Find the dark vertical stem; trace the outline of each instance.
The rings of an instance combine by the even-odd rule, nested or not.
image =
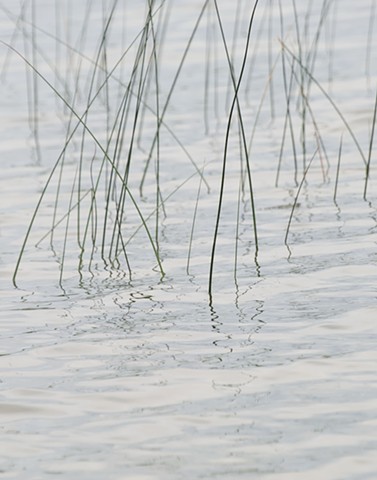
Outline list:
[[[369,87],[370,77],[370,72],[371,54],[373,42],[373,34],[375,21],[376,9],[376,0],[371,0],[371,4],[370,11],[368,28],[367,37],[366,59],[365,68],[366,76]]]
[[[364,187],[364,192],[363,196],[364,200],[366,200],[367,190],[370,171],[370,167],[374,137],[376,121],[377,113],[377,91],[376,89],[376,94],[374,108],[372,124],[372,127],[370,139],[369,149],[366,167],[366,175]]]
[[[258,249],[258,242],[256,220],[253,190],[251,179],[251,173],[249,159],[247,148],[238,95],[246,65],[250,43],[252,29],[254,22],[254,18],[256,10],[258,4],[258,0],[256,0],[250,17],[246,42],[243,58],[238,80],[235,79],[227,46],[217,3],[217,0],[214,0],[217,15],[225,49],[234,88],[234,95],[230,110],[226,129],[225,140],[223,155],[223,162],[217,213],[210,261],[209,282],[209,295],[212,296],[213,275],[216,247],[223,201],[227,161],[228,155],[228,149],[231,125],[235,108],[237,107],[241,130],[243,143],[245,150],[247,170],[248,174],[253,222],[255,246],[256,256]]]
[[[289,219],[287,226],[284,242],[288,247],[288,237],[294,211],[296,207],[301,190],[304,183],[306,179],[307,174],[318,150],[318,148],[314,153],[307,166],[304,172],[302,179],[298,188],[297,191],[291,211]]]
[[[342,150],[343,136],[341,136],[339,147],[338,156],[337,168],[336,175],[334,191],[333,199],[335,204],[336,204],[336,202],[337,192],[339,179],[340,169],[341,160]]]
[[[181,59],[176,73],[174,77],[170,88],[164,105],[162,108],[157,130],[152,143],[149,154],[147,159],[142,177],[139,188],[140,193],[141,197],[143,193],[143,188],[150,163],[152,156],[156,143],[158,134],[169,104],[177,83],[189,51],[193,40],[196,34],[200,24],[206,8],[208,7],[209,0],[205,0],[187,44]]]
[[[275,0],[269,0],[269,5],[270,13],[269,11],[268,32],[268,57],[269,73],[271,77],[269,84],[270,104],[271,118],[274,119],[275,115],[274,87],[272,72],[273,68],[272,51],[272,35],[273,1]]]
[[[38,77],[34,70],[32,77],[33,78],[32,87],[32,128],[34,140],[35,147],[36,157],[37,162],[40,163],[41,159],[41,152],[39,136],[39,90]],[[32,52],[32,63],[37,70],[37,38],[36,13],[36,9],[35,0],[31,0],[31,30]]]

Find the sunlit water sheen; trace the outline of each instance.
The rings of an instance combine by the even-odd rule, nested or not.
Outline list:
[[[235,268],[235,244],[240,162],[237,136],[231,138],[225,197],[216,260],[212,303],[207,295],[209,263],[215,220],[226,119],[224,105],[229,82],[220,38],[218,42],[218,84],[221,113],[217,114],[213,99],[209,102],[210,135],[203,134],[204,54],[207,31],[205,15],[165,119],[204,172],[212,192],[195,176],[169,198],[160,231],[161,255],[166,276],[161,280],[146,236],[142,231],[128,247],[133,277],[124,270],[109,272],[95,257],[90,274],[77,275],[77,250],[67,250],[63,285],[59,286],[58,264],[47,239],[36,248],[32,246],[51,228],[55,189],[49,191],[31,237],[15,289],[11,279],[28,223],[45,181],[64,143],[67,114],[52,91],[39,79],[38,106],[41,159],[37,155],[28,119],[27,78],[23,61],[1,44],[0,56],[5,65],[1,94],[0,255],[1,313],[0,479],[149,480],[161,479],[370,480],[377,479],[377,380],[376,376],[377,218],[374,154],[367,200],[363,200],[365,169],[359,153],[345,127],[326,98],[312,84],[311,103],[326,145],[331,169],[326,174],[317,155],[304,183],[291,224],[288,249],[283,242],[297,187],[294,182],[292,150],[288,140],[278,189],[274,187],[286,107],[280,62],[276,68],[273,98],[275,117],[271,120],[270,98],[266,97],[251,149],[260,246],[256,260],[248,198],[241,205],[237,264]],[[374,1],[332,2],[316,60],[315,76],[341,109],[367,156],[375,96],[375,50],[366,65],[368,29],[375,45],[374,25],[369,23]],[[33,32],[41,55],[34,58],[39,68],[59,90],[61,86],[45,60],[50,59],[72,89],[75,76],[66,68],[67,52],[44,32],[52,33],[94,59],[110,2],[92,1],[86,42],[78,42],[85,16],[85,2],[34,2],[38,29]],[[248,139],[268,75],[268,41],[273,42],[273,62],[279,53],[280,22],[276,3],[270,24],[265,2],[260,2],[255,32],[260,28],[260,42],[253,72],[244,73],[252,87],[243,96]],[[161,61],[161,95],[164,100],[203,1],[182,5],[173,0]],[[108,61],[111,66],[143,25],[145,2],[118,2],[108,45]],[[181,149],[166,132],[161,139],[161,189],[165,197],[196,171]],[[18,2],[0,1],[1,38],[31,59],[31,2],[27,4],[15,35],[15,22],[20,14]],[[236,2],[218,2],[230,40]],[[292,4],[287,1],[284,12],[287,41],[296,44]],[[89,120],[102,141],[106,115],[99,105]],[[141,206],[148,214],[155,201],[152,171]],[[242,24],[238,51],[243,51],[250,2],[241,2]],[[314,37],[322,2],[311,6],[309,46]],[[333,200],[339,144],[343,135],[343,149],[336,204]],[[74,175],[80,136],[67,164],[67,178]],[[80,91],[85,93],[91,64],[83,59]],[[308,160],[317,147],[312,124],[308,128]],[[188,271],[189,242],[197,197],[199,199]],[[150,137],[156,124],[146,117],[145,136]],[[129,219],[132,232],[140,223],[133,210]],[[312,2],[300,3],[298,15],[304,15]],[[145,162],[145,152],[135,150],[135,161]],[[63,196],[70,198],[70,183],[62,185]],[[79,98],[77,108],[82,113],[86,98]],[[136,196],[140,172],[136,170],[134,187]],[[88,159],[97,153],[91,144]],[[113,101],[119,89],[112,84]]]

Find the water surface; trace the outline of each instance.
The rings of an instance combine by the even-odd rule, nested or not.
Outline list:
[[[224,199],[215,261],[213,295],[208,297],[208,273],[218,201],[225,129],[233,92],[213,6],[204,14],[164,119],[196,163],[196,167],[167,128],[160,131],[159,185],[167,212],[159,218],[159,244],[165,275],[162,279],[146,235],[142,228],[127,247],[133,277],[123,263],[118,270],[105,265],[96,249],[91,264],[87,249],[81,276],[77,272],[78,258],[74,215],[69,225],[62,283],[59,279],[66,223],[57,228],[51,251],[49,237],[34,246],[51,228],[59,176],[53,177],[30,237],[14,288],[12,277],[27,226],[47,178],[64,145],[71,112],[43,80],[35,77],[22,58],[2,44],[0,219],[1,348],[0,479],[44,479],[58,477],[66,479],[298,479],[367,480],[376,478],[377,427],[376,348],[376,211],[373,155],[367,199],[363,199],[365,164],[346,125],[317,83],[310,86],[310,106],[327,150],[317,153],[302,185],[286,245],[283,240],[304,169],[319,146],[313,121],[307,120],[305,156],[302,149],[300,114],[294,114],[298,167],[295,183],[294,156],[288,133],[283,153],[279,184],[275,185],[287,108],[280,53],[281,28],[278,1],[259,4],[242,91],[243,116],[251,157],[259,242],[257,257],[247,188],[239,203],[239,182],[243,169],[235,121],[230,139]],[[10,1],[1,1],[2,40],[21,52],[80,113],[84,113],[93,65],[112,2],[54,3],[39,0],[19,6]],[[325,10],[312,75],[346,118],[367,159],[371,131],[376,84],[374,52],[367,53],[373,31],[374,1],[299,3],[298,12],[302,51],[309,52]],[[161,105],[168,96],[169,88],[204,2],[196,1],[185,7],[173,1],[165,3],[155,22],[166,20],[158,73]],[[118,1],[109,31],[103,68],[108,73],[139,32],[146,17],[145,6]],[[135,46],[108,83],[109,89],[91,108],[88,123],[99,142],[104,145],[134,60]],[[233,56],[238,73],[251,9],[249,2],[218,3],[230,46],[238,13],[240,20]],[[149,146],[157,125],[155,115],[146,112],[142,134],[133,155],[130,186],[136,198]],[[77,135],[67,150],[57,218],[66,212],[80,155],[81,135]],[[156,195],[156,157],[154,153],[140,205],[145,216],[154,211]],[[293,4],[283,8],[285,42],[299,56]],[[96,169],[101,157],[98,144],[86,137],[83,163]],[[128,203],[125,239],[140,226],[140,217]],[[298,110],[299,68],[292,96],[292,111]],[[336,202],[334,197],[339,145],[343,144]],[[145,100],[156,110],[155,83]],[[210,193],[197,172],[203,168]],[[97,73],[94,84],[98,89],[104,74]],[[274,60],[273,83],[267,83]],[[90,175],[82,180],[90,189]],[[148,222],[154,233],[154,215]]]

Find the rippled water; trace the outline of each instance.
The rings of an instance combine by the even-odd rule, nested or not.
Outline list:
[[[237,219],[240,165],[237,135],[231,138],[225,197],[216,257],[213,301],[207,295],[209,262],[215,220],[226,118],[215,109],[224,108],[229,83],[221,42],[217,39],[217,76],[211,77],[209,106],[210,132],[203,134],[205,61],[204,52],[215,16],[213,7],[194,41],[165,119],[203,171],[211,190],[209,194],[183,150],[167,132],[161,137],[160,184],[164,199],[193,174],[166,202],[166,218],[161,218],[160,241],[165,277],[161,280],[146,237],[142,230],[128,248],[133,274],[130,280],[127,270],[108,270],[95,257],[90,273],[77,274],[77,249],[67,249],[63,284],[59,285],[60,236],[56,237],[57,251],[51,252],[48,240],[33,246],[51,227],[55,190],[49,190],[32,233],[15,289],[11,279],[29,220],[48,175],[64,143],[68,114],[49,87],[38,79],[38,132],[41,154],[39,159],[29,120],[28,97],[33,80],[22,59],[1,44],[2,79],[1,104],[0,244],[1,328],[0,478],[33,479],[188,479],[375,479],[377,474],[376,281],[377,210],[375,205],[374,154],[367,200],[363,199],[365,166],[347,128],[325,95],[312,83],[310,101],[327,148],[329,170],[317,154],[301,190],[286,247],[284,237],[298,186],[294,183],[293,153],[287,140],[279,187],[274,187],[286,106],[281,73],[274,72],[273,90],[267,89],[269,41],[273,46],[273,62],[279,53],[280,26],[278,1],[259,4],[255,32],[260,31],[255,66],[245,74],[250,87],[242,96],[248,140],[263,92],[268,91],[257,125],[251,152],[260,248],[256,259],[249,200],[240,203],[238,232]],[[375,44],[373,25],[374,1],[304,2],[297,6],[302,31],[308,19],[307,47],[314,38],[321,8],[330,7],[321,36],[314,75],[346,118],[367,157],[373,114],[376,80],[374,51],[368,60],[368,34]],[[60,90],[59,76],[48,67],[52,61],[73,92],[76,80],[67,67],[69,54],[76,72],[82,57],[79,91],[84,93],[92,63],[111,2],[91,1],[89,17],[84,3],[35,1],[19,6],[10,1],[1,1],[2,40],[20,50]],[[172,1],[165,6],[170,15],[160,64],[161,94],[164,98],[204,1],[196,1],[184,6]],[[145,14],[144,5],[118,1],[108,46],[108,61],[111,66],[141,28]],[[61,196],[68,200],[79,148],[78,139],[67,161]],[[295,26],[292,2],[283,2],[287,43],[295,45]],[[95,108],[89,123],[101,140],[107,113],[101,104]],[[235,6],[225,0],[219,3],[229,38],[234,24]],[[147,214],[154,208],[154,183],[149,179],[141,205]],[[333,201],[340,137],[343,141],[337,200]],[[312,124],[308,121],[308,159],[317,147]],[[134,211],[129,212],[128,224],[131,232],[141,223]],[[150,138],[156,124],[146,116],[144,138]],[[135,164],[143,164],[146,156],[142,146],[135,151]],[[198,201],[188,273],[187,264],[197,197]],[[89,27],[84,43],[79,39],[86,14]],[[243,45],[247,23],[241,23],[237,45]],[[251,6],[241,1],[241,18],[248,18]],[[109,98],[117,99],[119,83],[113,82]],[[137,191],[141,171],[138,166],[132,186]],[[85,154],[90,160],[97,152],[92,143]],[[75,56],[66,44],[74,46],[87,57]],[[35,58],[30,46],[33,36],[39,50]],[[34,4],[37,29],[30,27]],[[59,37],[64,43],[55,42],[46,32]],[[77,102],[80,112],[86,99]],[[300,124],[296,124],[298,145]],[[127,78],[127,63],[122,78]]]

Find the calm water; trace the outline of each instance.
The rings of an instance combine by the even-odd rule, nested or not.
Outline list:
[[[365,168],[372,128],[376,81],[376,63],[374,18],[376,1],[297,2],[298,34],[292,2],[283,0],[283,33],[277,1],[260,2],[240,96],[251,157],[260,251],[256,259],[249,196],[238,192],[245,165],[240,152],[236,118],[230,139],[223,208],[215,261],[213,302],[207,295],[209,263],[217,208],[227,115],[232,99],[228,69],[213,4],[205,11],[165,114],[157,159],[155,149],[139,205],[155,235],[156,171],[166,214],[160,214],[158,237],[165,275],[162,280],[147,237],[142,227],[126,247],[133,274],[131,279],[123,262],[119,270],[104,267],[99,251],[86,248],[81,278],[78,274],[77,207],[66,230],[66,213],[77,194],[76,167],[83,149],[83,190],[90,187],[101,162],[99,147],[88,134],[82,149],[80,129],[68,147],[63,170],[58,169],[45,196],[28,243],[15,289],[11,279],[32,212],[75,120],[51,87],[55,88],[81,116],[85,110],[90,89],[97,91],[109,72],[143,27],[146,17],[145,2],[55,2],[39,0],[23,2],[0,1],[1,40],[15,48],[49,81],[50,87],[9,47],[0,45],[2,76],[1,101],[0,250],[1,319],[0,384],[0,479],[155,479],[374,480],[377,475],[377,379],[376,370],[377,266],[377,213],[373,147],[367,198],[363,199]],[[154,15],[158,41],[158,84],[153,73],[143,100],[143,126],[133,153],[129,188],[136,197],[156,125],[155,109],[162,109],[189,38],[205,1],[183,5],[171,0]],[[136,42],[90,109],[87,121],[99,144],[106,144],[135,61]],[[222,1],[218,5],[237,74],[241,65],[251,7],[249,2]],[[296,59],[287,51],[285,59],[298,167],[295,183],[294,153],[288,126],[279,181],[275,187],[287,107],[280,52],[282,38]],[[302,101],[298,57],[311,68],[311,86],[306,81],[306,159],[302,148]],[[132,202],[127,204],[124,238],[129,240],[141,223]],[[286,246],[283,240],[303,171],[317,150],[299,195]],[[61,219],[50,248],[50,235],[37,244],[51,229],[60,171],[61,187],[56,219]],[[113,5],[114,13],[93,83],[93,64]],[[334,196],[339,146],[343,142],[336,202]],[[61,286],[58,275],[67,230],[67,245]],[[126,128],[123,159],[127,157],[131,129]],[[105,195],[98,195],[98,219],[100,223]],[[150,30],[148,53],[153,67],[153,34]],[[361,154],[346,125],[350,126],[365,158]],[[86,218],[88,205],[83,200],[81,218]],[[208,185],[199,180],[200,169]],[[140,75],[131,88],[140,86]]]

